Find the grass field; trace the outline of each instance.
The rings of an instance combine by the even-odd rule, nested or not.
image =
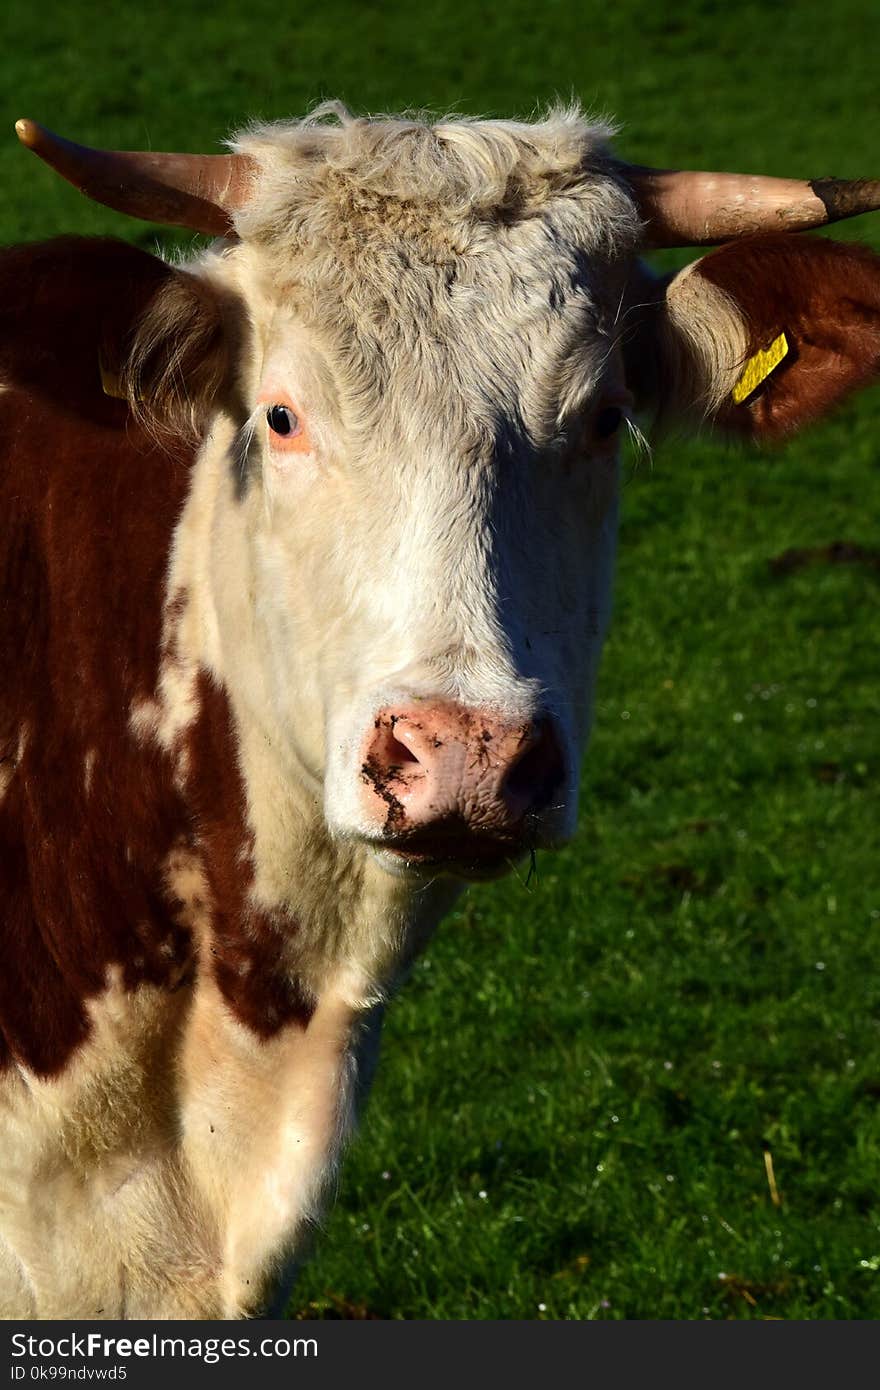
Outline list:
[[[615,621],[603,668],[578,837],[562,855],[539,857],[537,878],[475,890],[448,921],[389,1015],[377,1085],[333,1207],[291,1304],[291,1314],[407,1318],[863,1318],[880,1316],[880,872],[877,853],[880,675],[880,394],[873,391],[786,450],[767,457],[675,440],[627,471]],[[370,111],[413,106],[523,115],[558,92],[619,117],[621,152],[643,162],[817,176],[880,175],[880,10],[868,2],[682,0],[677,6],[510,0],[503,6],[328,0],[316,7],[158,0],[108,21],[105,6],[81,0],[35,6],[9,0],[1,58],[3,241],[72,231],[114,233],[150,246],[173,239],[88,204],[16,148],[11,121],[28,114],[76,138],[108,145],[209,148],[247,117],[297,114],[328,94]],[[880,213],[835,231],[880,246]],[[773,567],[789,548],[816,549],[806,564]],[[854,546],[835,562],[824,548],[839,540]],[[773,1203],[764,1154],[771,1154],[779,1206]]]

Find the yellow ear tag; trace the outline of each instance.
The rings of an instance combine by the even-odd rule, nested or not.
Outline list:
[[[789,351],[789,345],[784,331],[764,350],[760,350],[748,359],[732,391],[733,403],[740,404],[746,401],[787,355]]]

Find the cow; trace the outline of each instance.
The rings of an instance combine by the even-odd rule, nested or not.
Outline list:
[[[614,564],[620,441],[639,411],[760,441],[785,437],[876,377],[880,360],[880,260],[864,248],[798,233],[880,206],[880,183],[660,171],[627,164],[613,152],[610,129],[564,107],[531,122],[359,118],[332,102],[301,120],[250,127],[221,156],[92,151],[21,120],[20,141],[88,196],[132,217],[187,228],[212,240],[177,264],[118,241],[62,238],[0,255],[0,554],[2,561],[0,736],[0,1314],[7,1318],[242,1318],[282,1307],[290,1276],[369,1083],[384,1005],[460,891],[570,837]],[[675,276],[653,277],[640,253],[659,245],[715,247]]]

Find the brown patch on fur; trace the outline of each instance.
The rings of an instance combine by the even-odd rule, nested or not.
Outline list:
[[[176,783],[173,757],[153,740],[133,737],[129,710],[155,697],[162,659],[174,659],[175,629],[187,596],[170,598],[169,650],[163,650],[163,608],[170,545],[189,487],[193,447],[177,438],[158,446],[124,402],[104,395],[99,372],[99,352],[124,341],[134,318],[174,273],[149,255],[118,243],[68,239],[0,254],[0,454],[0,752],[21,749],[0,806],[0,1066],[16,1059],[40,1075],[56,1074],[91,1032],[87,1001],[102,994],[112,965],[126,991],[146,982],[173,992],[189,979],[195,964],[192,937],[163,873],[174,846],[199,847],[218,907],[215,965],[220,986],[238,1016],[263,1034],[309,1014],[311,1006],[281,967],[280,928],[247,906],[249,836],[226,696],[205,677],[199,688],[202,709],[191,735],[193,758],[185,793]],[[92,771],[87,791],[81,769],[93,750]]]
[[[762,440],[784,437],[821,416],[851,392],[874,381],[880,372],[880,257],[864,247],[783,233],[744,239],[719,248],[698,262],[693,271],[728,294],[742,313],[748,329],[749,355],[765,348],[784,330],[790,345],[789,355],[745,404],[735,405],[729,397],[715,417],[724,428]]]
[[[298,930],[295,918],[280,909],[270,913],[256,906],[249,896],[253,880],[253,839],[247,823],[246,798],[228,700],[224,691],[203,671],[198,679],[198,716],[189,735],[192,775],[186,792],[196,824],[214,906],[209,949],[213,972],[224,998],[238,1018],[262,1037],[270,1037],[291,1022],[307,1025],[317,1003],[290,970],[288,946]]]
[[[90,1029],[85,1001],[104,991],[109,965],[118,963],[127,989],[143,982],[173,986],[190,956],[189,935],[174,925],[158,872],[164,853],[188,823],[161,750],[133,745],[126,720],[130,703],[154,690],[158,673],[164,576],[171,536],[188,484],[189,450],[160,453],[136,426],[125,404],[103,395],[98,362],[100,346],[124,338],[127,322],[169,273],[161,263],[129,246],[70,240],[5,252],[0,259],[0,376],[9,388],[0,395],[0,561],[4,602],[0,608],[0,745],[26,722],[30,735],[0,808],[0,955],[0,1061],[16,1058],[44,1075],[57,1071]],[[87,794],[81,771],[90,748],[100,750]]]

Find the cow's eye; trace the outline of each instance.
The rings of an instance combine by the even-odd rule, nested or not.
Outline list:
[[[623,411],[618,406],[606,406],[599,411],[596,417],[594,427],[596,436],[600,439],[607,439],[613,436],[619,429],[623,421]]]
[[[297,433],[300,427],[298,418],[292,409],[286,406],[276,404],[270,406],[267,411],[267,419],[270,430],[281,437],[289,437]]]

